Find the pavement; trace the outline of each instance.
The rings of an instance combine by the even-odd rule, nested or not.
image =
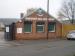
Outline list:
[[[75,53],[75,40],[51,40],[53,41],[49,40],[25,40],[21,41],[23,40],[19,41],[10,41],[0,40],[0,56],[73,56]]]

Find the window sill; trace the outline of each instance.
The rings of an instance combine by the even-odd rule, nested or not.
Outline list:
[[[44,33],[44,31],[37,31],[37,33]]]
[[[56,31],[50,31],[48,32],[53,32],[54,33]]]
[[[23,32],[29,34],[29,33],[33,33],[31,32]]]

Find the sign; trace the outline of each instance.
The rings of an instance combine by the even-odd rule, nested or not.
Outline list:
[[[9,27],[6,27],[6,32],[9,32]]]
[[[22,28],[17,28],[17,33],[22,33]]]

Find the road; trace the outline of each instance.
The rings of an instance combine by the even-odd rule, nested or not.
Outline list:
[[[11,42],[14,43],[9,45],[11,46],[1,47],[0,48],[0,56],[69,56],[75,54],[75,41],[69,41],[65,40],[53,41],[41,40],[38,40],[34,41],[22,41],[24,42],[19,43],[21,42],[14,44],[16,42]],[[22,45],[20,44],[22,43]]]
[[[71,55],[75,54],[75,41],[69,40],[71,41],[67,40],[55,40],[51,41],[45,40],[27,40],[23,41],[9,41],[5,44],[9,44],[4,46],[6,47],[0,47],[0,56],[73,56]]]

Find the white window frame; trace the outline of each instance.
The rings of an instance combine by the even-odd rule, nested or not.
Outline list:
[[[56,26],[54,24],[54,30],[52,31],[48,31],[51,32],[55,32],[55,28]]]
[[[24,32],[27,33],[31,33],[32,31],[32,23],[31,26],[31,32]]]
[[[43,26],[43,31],[38,31],[37,32],[37,28],[36,29],[37,33],[38,32],[44,32],[44,24],[42,25],[37,25],[37,27],[40,26]]]

